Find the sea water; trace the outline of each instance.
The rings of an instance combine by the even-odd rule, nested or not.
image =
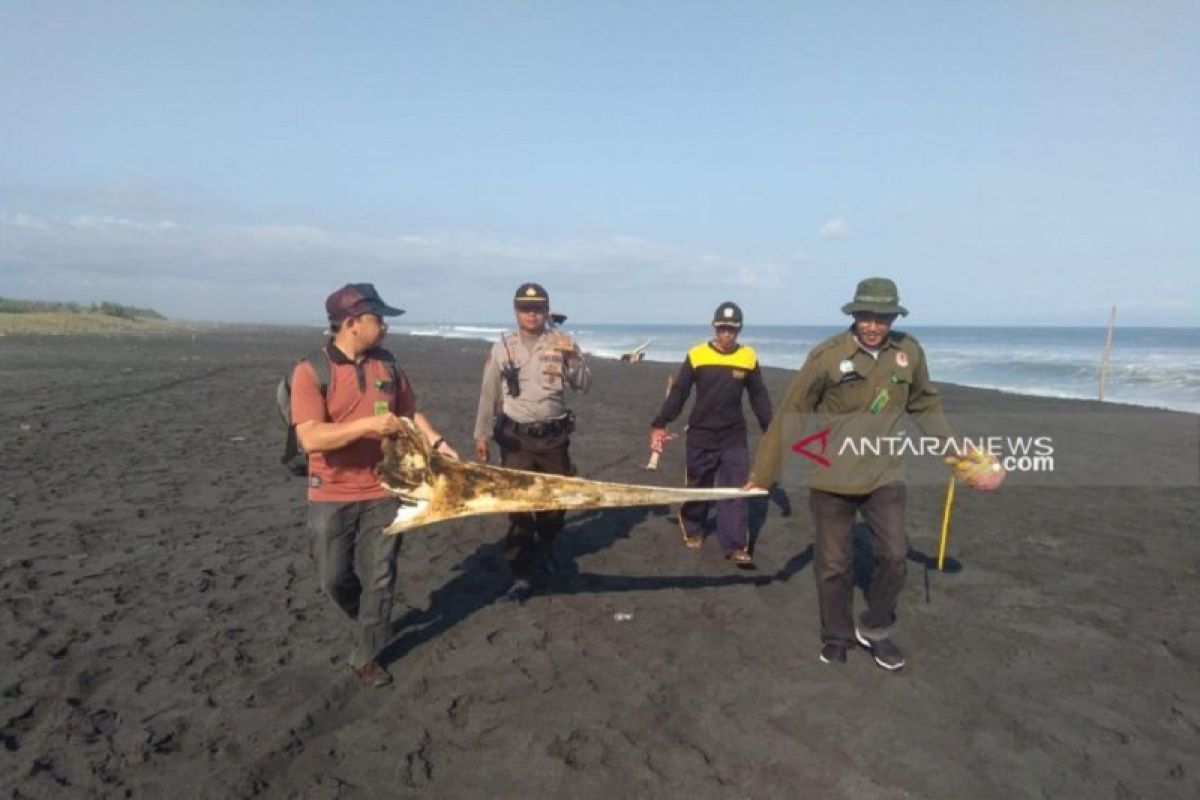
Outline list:
[[[1067,398],[1097,399],[1106,328],[1036,327],[908,327],[901,324],[897,328],[911,332],[924,345],[932,380],[1027,394]],[[1200,413],[1200,328],[1115,328],[1104,397],[1110,401]],[[614,359],[649,341],[644,355],[648,361],[681,362],[690,347],[711,337],[708,325],[628,325],[574,324],[569,320],[566,326],[587,353]],[[797,370],[812,346],[841,329],[834,326],[747,325],[738,341],[755,347],[762,365]],[[495,341],[503,330],[512,330],[512,324],[427,324],[395,324],[393,333]]]

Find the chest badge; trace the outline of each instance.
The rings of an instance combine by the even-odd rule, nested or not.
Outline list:
[[[902,351],[898,351],[895,356],[895,361],[898,367],[907,367],[909,363],[908,357],[906,353]]]
[[[842,360],[839,364],[839,369],[842,374],[847,374],[853,371],[854,367],[852,361],[848,359]]]

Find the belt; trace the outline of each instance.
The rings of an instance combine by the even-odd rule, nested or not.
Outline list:
[[[570,433],[573,429],[573,415],[569,412],[564,416],[553,420],[528,423],[521,423],[505,416],[501,416],[501,424],[520,434],[539,438],[543,438],[564,433]]]

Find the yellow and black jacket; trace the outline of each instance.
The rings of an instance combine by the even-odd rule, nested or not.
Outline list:
[[[754,349],[740,344],[732,353],[721,353],[709,342],[692,347],[679,371],[672,389],[652,423],[655,428],[664,427],[679,416],[695,384],[696,398],[687,426],[689,446],[716,449],[746,447],[746,426],[741,402],[743,391],[748,392],[752,409],[764,432],[770,424],[772,413],[771,404]]]

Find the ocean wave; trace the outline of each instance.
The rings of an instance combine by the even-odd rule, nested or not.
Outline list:
[[[1107,386],[1105,401],[1155,408],[1194,413],[1200,413],[1200,394],[1186,395],[1175,393],[1167,393],[1160,390],[1144,391],[1131,390],[1126,387]],[[976,388],[989,389],[1016,394],[1063,399],[1086,400],[1097,400],[1097,387],[1071,389],[1056,385],[1022,384],[1013,384],[1001,382],[983,382],[967,383],[953,380],[947,382]]]
[[[461,325],[439,325],[437,326],[413,326],[400,329],[392,328],[391,331],[413,336],[427,336],[447,338],[488,340],[497,338],[506,328],[500,327]]]
[[[1070,399],[1096,399],[1104,331],[1051,329],[943,329],[920,332],[920,339],[928,355],[931,374],[935,381],[1023,394]],[[1111,356],[1105,396],[1111,401],[1200,413],[1200,341],[1194,333],[1147,329],[1120,331]],[[567,328],[590,356],[615,359],[650,340],[644,360],[659,363],[679,364],[691,347],[705,340],[710,332],[705,326],[586,325]],[[800,367],[811,348],[835,331],[814,327],[770,327],[746,329],[740,341],[755,347],[762,365],[793,371]],[[428,324],[409,326],[409,335],[495,340],[507,327],[497,325]]]

